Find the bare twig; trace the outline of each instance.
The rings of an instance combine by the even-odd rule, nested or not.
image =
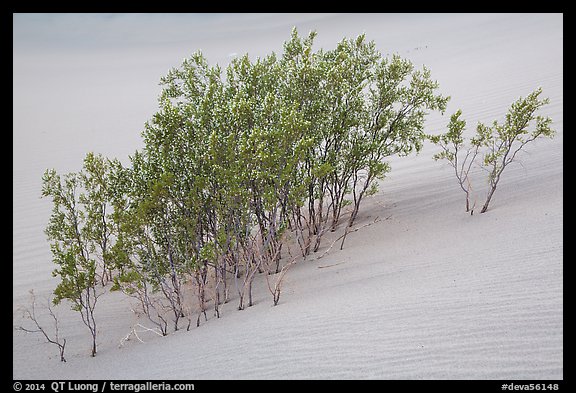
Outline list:
[[[290,267],[296,263],[297,257],[294,257],[291,261],[284,265],[280,271],[280,272],[276,273],[276,278],[272,287],[269,276],[272,274],[266,274],[266,277],[268,288],[273,297],[274,307],[278,304],[281,292],[283,281],[286,274]]]
[[[60,340],[59,333],[59,325],[58,320],[51,307],[50,303],[52,302],[48,298],[47,307],[50,315],[54,322],[54,336],[52,337],[47,333],[45,329],[41,326],[36,314],[36,298],[33,290],[30,290],[31,298],[31,309],[27,308],[23,309],[24,316],[34,322],[36,329],[31,329],[20,326],[15,327],[15,329],[29,333],[42,333],[48,343],[58,346],[61,362],[66,362],[64,355],[66,343],[66,339]]]

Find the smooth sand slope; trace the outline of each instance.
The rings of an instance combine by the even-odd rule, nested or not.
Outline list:
[[[266,41],[258,30],[241,33],[238,42],[255,42],[256,48],[240,47],[235,51],[278,51],[294,23],[304,32],[317,29],[319,46],[332,47],[340,38],[366,32],[384,54],[395,52],[429,68],[444,93],[452,96],[446,116],[431,116],[427,131],[442,130],[452,113],[460,107],[472,133],[477,121],[500,120],[511,102],[540,86],[551,101],[542,114],[553,117],[556,139],[535,142],[504,174],[488,213],[471,216],[464,212],[464,198],[448,165],[431,160],[436,148],[427,144],[418,156],[391,159],[392,172],[382,183],[380,192],[365,202],[358,217],[357,226],[380,220],[349,235],[343,251],[336,246],[317,260],[344,228],[326,238],[320,252],[289,270],[279,306],[274,307],[262,276],[257,279],[254,291],[255,306],[237,312],[235,297],[222,308],[220,320],[212,316],[199,327],[161,337],[147,332],[139,335],[146,343],[130,340],[121,348],[117,346],[136,321],[130,310],[131,301],[119,293],[104,295],[98,305],[99,351],[95,358],[89,358],[89,334],[78,316],[64,305],[56,308],[67,341],[67,363],[59,363],[57,349],[35,335],[13,332],[13,378],[18,379],[339,379],[563,379],[563,17],[555,14],[506,15],[344,15],[272,19]],[[39,200],[41,172],[50,166],[62,171],[77,170],[85,153],[90,150],[123,157],[139,147],[139,128],[154,112],[153,99],[127,111],[127,118],[115,129],[86,126],[75,131],[49,122],[49,128],[39,126],[40,121],[23,117],[27,109],[33,113],[38,103],[17,98],[17,92],[32,89],[15,70],[13,232],[13,299],[14,324],[19,324],[18,306],[27,304],[27,290],[34,288],[40,299],[57,284],[51,276],[50,251],[42,233],[50,213],[50,201]],[[210,51],[226,55],[235,49],[227,47],[226,34],[211,41]],[[85,108],[72,111],[71,125],[77,115],[89,124],[92,116],[106,116],[105,112],[94,114]],[[482,173],[477,173],[475,188],[480,206],[486,191]],[[168,67],[178,65],[184,55],[167,60]],[[26,58],[15,53],[15,65]],[[191,54],[197,47],[185,48]]]

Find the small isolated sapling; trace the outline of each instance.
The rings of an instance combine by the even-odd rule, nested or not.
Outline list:
[[[433,156],[434,160],[446,159],[453,169],[459,185],[466,195],[466,212],[473,213],[475,202],[470,207],[470,202],[472,187],[469,175],[473,164],[479,151],[481,140],[477,138],[472,138],[469,147],[465,147],[463,133],[466,126],[466,121],[460,118],[463,111],[459,110],[452,115],[448,127],[448,132],[440,135],[428,135],[430,141],[440,146],[442,150]]]
[[[477,130],[478,137],[487,149],[482,165],[488,169],[489,190],[486,200],[480,213],[486,212],[504,170],[508,165],[514,161],[518,153],[529,143],[539,138],[544,137],[552,138],[555,132],[550,126],[552,122],[551,117],[536,116],[536,112],[543,106],[549,103],[548,97],[540,101],[539,97],[542,92],[542,88],[538,88],[525,98],[520,98],[512,104],[506,116],[503,124],[494,121],[491,127],[479,123]],[[531,132],[529,128],[535,119],[535,127]]]

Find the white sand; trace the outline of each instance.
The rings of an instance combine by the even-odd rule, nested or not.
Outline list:
[[[49,166],[63,172],[79,169],[85,153],[91,150],[124,159],[142,144],[138,133],[154,111],[159,78],[200,46],[213,62],[224,64],[232,53],[262,55],[280,48],[295,23],[303,34],[312,29],[318,30],[318,46],[333,47],[338,40],[365,32],[385,54],[395,52],[429,68],[444,93],[452,96],[447,115],[462,107],[471,133],[477,121],[489,122],[501,118],[511,102],[540,86],[551,102],[543,112],[553,118],[556,139],[535,142],[504,175],[487,214],[468,216],[464,211],[464,198],[448,165],[431,160],[436,148],[427,144],[419,156],[393,159],[391,175],[382,183],[381,191],[362,206],[357,225],[370,222],[377,216],[384,219],[348,236],[344,250],[334,247],[325,257],[301,262],[289,272],[279,306],[274,307],[261,276],[254,289],[255,306],[237,312],[235,297],[223,308],[220,320],[212,316],[199,327],[162,337],[142,333],[145,344],[132,339],[121,349],[117,345],[135,322],[129,310],[130,301],[120,294],[105,294],[98,305],[99,351],[95,358],[89,358],[89,334],[78,316],[64,305],[57,308],[67,345],[67,364],[59,363],[56,348],[43,342],[40,336],[13,332],[13,379],[270,379],[274,378],[435,379],[563,379],[563,16],[558,14],[496,15],[366,15],[336,15],[244,16],[218,25],[223,32],[208,28],[206,34],[170,44],[139,43],[132,51],[101,47],[83,53],[36,51],[14,45],[13,292],[14,325],[20,323],[16,307],[27,304],[27,290],[34,288],[39,297],[46,296],[55,286],[49,249],[42,231],[50,214],[50,201],[39,199],[41,173]],[[443,129],[449,116],[430,116],[429,130]],[[481,204],[486,186],[479,177],[475,184]],[[319,254],[331,244],[329,236]]]

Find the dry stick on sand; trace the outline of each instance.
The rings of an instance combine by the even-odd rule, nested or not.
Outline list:
[[[60,343],[58,320],[52,309],[50,305],[50,299],[48,299],[48,305],[47,307],[50,315],[54,321],[54,338],[51,338],[43,327],[39,324],[36,314],[36,305],[35,307],[36,299],[33,290],[29,290],[32,298],[31,310],[27,308],[23,310],[24,316],[34,322],[36,329],[31,329],[25,328],[21,326],[16,327],[16,330],[20,330],[29,333],[42,333],[45,338],[47,342],[58,346],[60,355],[60,362],[66,362],[64,355],[65,347],[66,343],[66,339],[63,339]]]
[[[142,333],[147,331],[152,332],[160,336],[164,336],[158,327],[154,328],[149,328],[144,326],[139,323],[136,323],[132,328],[130,332],[123,338],[120,341],[119,347],[123,347],[123,346],[126,341],[129,341],[131,336],[134,335],[141,343],[145,343],[138,335],[139,332]],[[136,330],[136,327],[140,327],[145,330]]]
[[[324,268],[332,267],[335,266],[345,263],[345,261],[343,262],[341,262],[333,264],[328,265],[318,266],[319,269]]]
[[[351,230],[350,231],[348,226],[347,225],[344,234],[339,237],[333,241],[333,242],[327,250],[321,255],[316,259],[319,259],[326,255],[338,241],[338,240],[342,239],[342,242],[340,248],[342,250],[345,239],[349,232],[350,233],[355,232],[363,228],[374,224],[375,223],[380,221],[378,215],[374,220],[374,221],[367,223],[361,226],[355,228]],[[384,220],[388,220],[392,216],[390,215]]]

